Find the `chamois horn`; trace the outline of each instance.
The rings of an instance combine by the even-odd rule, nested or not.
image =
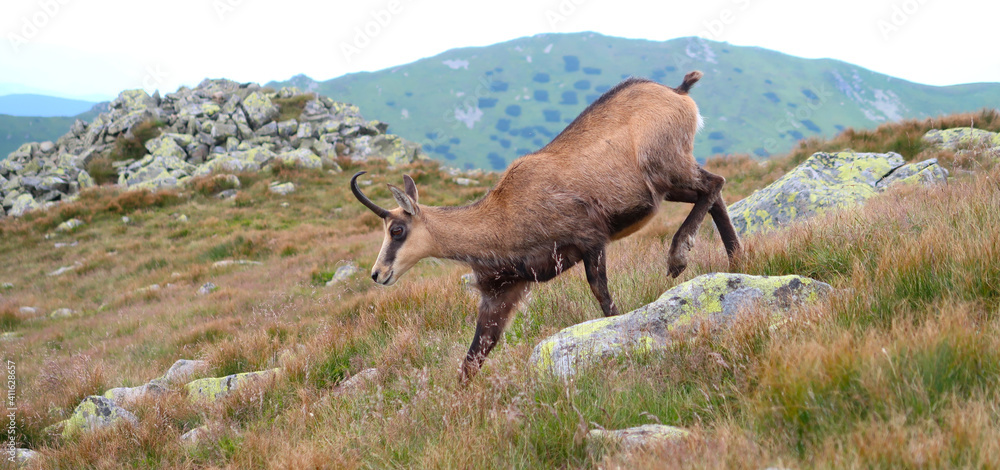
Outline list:
[[[351,189],[356,198],[365,206],[368,208],[378,216],[384,219],[388,215],[389,211],[377,205],[364,195],[359,188],[356,181],[359,176],[366,173],[365,171],[359,171],[351,178]]]

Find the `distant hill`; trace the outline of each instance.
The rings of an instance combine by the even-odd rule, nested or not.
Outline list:
[[[24,143],[29,142],[55,141],[61,136],[68,132],[71,125],[77,118],[88,122],[92,120],[101,112],[107,110],[107,103],[99,103],[92,106],[88,111],[69,117],[45,117],[15,116],[0,114],[0,160],[7,158],[8,154],[14,151]]]
[[[696,155],[700,160],[714,154],[749,153],[761,158],[787,151],[800,139],[816,136],[831,137],[846,127],[871,128],[884,122],[974,110],[1000,103],[1000,83],[939,87],[916,84],[877,73],[837,60],[798,58],[762,48],[737,46],[690,37],[662,42],[608,37],[593,33],[541,34],[484,47],[454,49],[430,58],[371,73],[355,73],[320,83],[301,75],[269,86],[295,86],[359,105],[367,117],[388,121],[392,132],[423,144],[430,155],[453,166],[501,169],[518,156],[542,147],[592,101],[627,75],[649,77],[672,87],[680,83],[685,72],[700,68],[706,75],[691,92],[707,122],[696,141]]]
[[[96,103],[87,101],[70,99],[36,94],[12,94],[0,97],[0,114],[15,116],[48,117],[66,117],[75,116],[91,109]]]

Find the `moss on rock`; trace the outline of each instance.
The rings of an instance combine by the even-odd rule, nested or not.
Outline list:
[[[771,309],[776,323],[795,307],[814,302],[832,289],[829,285],[812,279],[794,275],[774,277],[724,273],[714,273],[696,277],[665,292],[655,301],[626,314],[587,321],[565,329],[539,343],[532,353],[530,362],[537,371],[563,377],[574,375],[578,366],[598,363],[609,358],[622,356],[632,352],[645,353],[668,348],[670,332],[680,327],[691,325],[700,320],[708,320],[717,324],[727,324],[740,311],[757,306]]]

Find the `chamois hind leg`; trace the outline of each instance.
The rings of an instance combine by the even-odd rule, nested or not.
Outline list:
[[[587,280],[594,295],[598,301],[605,316],[614,316],[620,314],[611,296],[608,287],[608,281],[606,271],[606,246],[599,249],[591,250],[584,253],[583,259]]]
[[[672,277],[676,277],[686,270],[688,253],[693,246],[695,233],[697,229],[710,209],[715,209],[716,201],[721,199],[721,189],[725,181],[723,177],[711,173],[703,169],[699,168],[701,179],[701,187],[696,189],[691,192],[680,190],[669,192],[668,196],[680,196],[689,198],[695,196],[694,206],[691,211],[674,236],[668,254],[668,272]]]
[[[500,283],[484,282],[480,281],[479,287],[481,294],[478,319],[474,338],[461,367],[459,382],[465,384],[477,374],[486,357],[498,342],[502,333],[511,317],[512,312],[527,291],[527,282],[519,281]]]
[[[711,215],[725,247],[731,268],[736,256],[741,250],[741,243],[729,216],[727,207],[720,193],[719,197],[716,199],[709,210],[709,214]],[[698,202],[698,194],[696,191],[687,189],[674,189],[665,195],[665,200],[673,202],[680,202],[693,204]]]

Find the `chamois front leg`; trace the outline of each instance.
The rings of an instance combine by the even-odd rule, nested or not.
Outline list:
[[[715,209],[716,202],[721,200],[721,189],[725,182],[724,178],[700,168],[701,180],[701,187],[696,192],[697,199],[691,211],[674,236],[668,254],[668,272],[673,277],[677,277],[686,269],[688,253],[693,246],[695,233],[697,229],[710,209]],[[678,191],[678,194],[687,193],[686,191]],[[725,235],[723,235],[724,243],[726,240]],[[731,248],[727,244],[727,251]],[[690,193],[684,195],[689,197]]]
[[[592,292],[598,301],[605,316],[614,316],[619,314],[617,307],[612,299],[607,285],[608,281],[606,271],[606,248],[602,247],[599,249],[591,250],[585,253],[583,259],[587,280],[591,288]]]
[[[464,385],[477,374],[486,357],[498,342],[502,333],[510,319],[513,311],[527,290],[527,283],[522,281],[510,282],[499,284],[486,284],[481,281],[479,285],[481,296],[478,319],[474,338],[461,367],[459,382]]]

